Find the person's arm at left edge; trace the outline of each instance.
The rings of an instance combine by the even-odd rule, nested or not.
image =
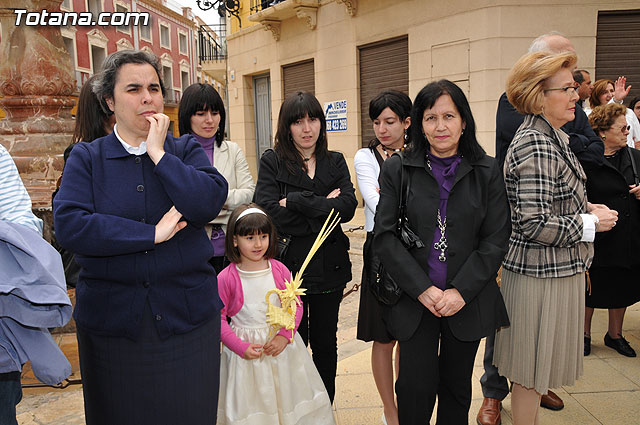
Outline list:
[[[203,226],[217,216],[227,198],[228,186],[224,178],[210,163],[203,148],[192,136],[186,135],[177,140],[167,136],[165,131],[169,124],[164,122],[166,115],[156,114],[153,118],[161,116],[155,123],[151,121],[151,125],[147,141],[147,151],[150,157],[155,164],[154,173],[158,177],[172,202],[175,207],[187,221],[199,227]],[[184,143],[182,158],[171,153],[180,148],[179,143]],[[164,147],[169,144],[175,144],[168,148],[170,152],[166,152]]]
[[[42,235],[42,220],[37,217],[33,214],[31,200],[21,179],[15,163],[6,149],[0,144],[0,220],[17,223],[26,226]]]
[[[326,217],[332,209],[336,210],[340,215],[341,222],[348,222],[353,218],[357,204],[357,200],[355,196],[355,190],[351,180],[349,170],[343,155],[339,153],[334,153],[330,152],[329,155],[334,157],[329,159],[335,162],[339,176],[334,189],[339,189],[339,195],[335,197],[329,197],[318,195],[306,191],[289,193],[287,197],[287,208],[303,213],[309,217]]]

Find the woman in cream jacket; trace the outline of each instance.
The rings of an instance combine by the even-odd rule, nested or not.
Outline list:
[[[225,113],[223,101],[214,87],[209,84],[196,83],[185,89],[180,103],[178,116],[180,134],[193,134],[196,139],[203,147],[212,164],[227,181],[229,189],[227,198],[223,207],[218,216],[205,227],[213,245],[214,255],[211,261],[218,274],[225,264],[224,242],[227,222],[230,215],[237,206],[250,202],[253,196],[255,184],[250,173],[244,153],[236,143],[224,140]]]

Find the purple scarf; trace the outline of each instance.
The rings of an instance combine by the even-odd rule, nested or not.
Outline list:
[[[442,221],[444,223],[447,212],[447,204],[449,195],[456,177],[457,170],[462,158],[460,155],[456,155],[444,158],[440,158],[432,155],[428,155],[431,164],[432,172],[440,188],[440,200],[439,207]],[[436,225],[433,240],[430,248],[428,259],[429,277],[434,284],[439,288],[445,290],[447,275],[447,262],[441,262],[438,258],[442,251],[434,249],[433,245],[439,241],[441,236],[441,232],[436,220]],[[448,258],[448,253],[446,250],[445,254]]]

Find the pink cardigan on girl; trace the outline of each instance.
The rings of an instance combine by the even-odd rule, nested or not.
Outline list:
[[[218,274],[218,293],[225,306],[221,311],[221,340],[226,346],[241,357],[247,349],[251,342],[242,341],[231,328],[226,317],[231,317],[238,313],[244,304],[244,299],[241,281],[235,264],[232,263]],[[285,280],[291,279],[291,273],[283,263],[271,258],[270,262],[276,287],[279,289],[285,289]],[[297,329],[301,321],[303,312],[302,305],[299,305],[296,311],[295,324],[295,330],[288,330],[283,328],[277,333],[290,340],[293,334]]]

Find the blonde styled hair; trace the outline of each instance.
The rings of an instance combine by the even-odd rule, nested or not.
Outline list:
[[[506,89],[506,93],[509,101],[516,109],[520,114],[541,114],[543,109],[544,87],[544,81],[563,69],[567,69],[571,70],[575,65],[577,61],[577,57],[574,52],[553,53],[541,51],[526,54],[519,59],[511,70],[507,78]]]
[[[596,134],[610,129],[618,117],[626,115],[626,107],[623,105],[615,103],[609,103],[611,104],[601,105],[594,108],[589,116],[589,123]]]

